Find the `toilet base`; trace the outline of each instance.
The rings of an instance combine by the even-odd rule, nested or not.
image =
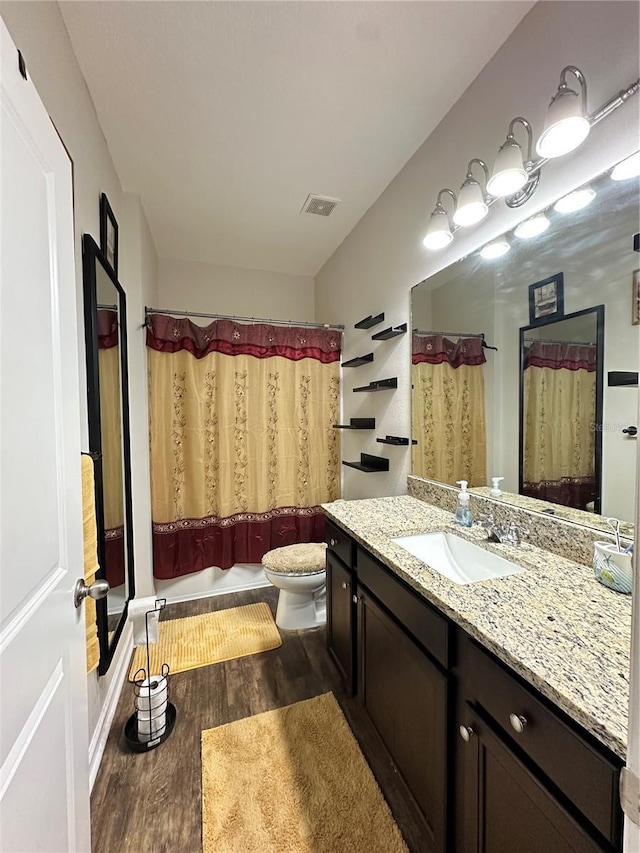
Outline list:
[[[276,625],[283,630],[301,630],[323,626],[326,622],[326,589],[324,585],[317,593],[304,592],[300,593],[289,590],[280,589],[276,615]]]

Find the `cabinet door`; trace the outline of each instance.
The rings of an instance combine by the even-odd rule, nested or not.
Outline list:
[[[355,624],[354,614],[356,609],[353,603],[354,586],[351,574],[331,552],[327,550],[327,640],[328,650],[349,690],[352,694],[354,687]]]
[[[464,753],[463,765],[465,778],[463,800],[458,806],[464,810],[465,838],[463,848],[466,853],[581,853],[595,853],[604,849],[594,841],[492,730],[469,710],[465,713],[460,732],[459,747]]]
[[[444,851],[446,840],[446,728],[447,678],[368,593],[359,588],[358,603],[359,699],[386,747],[397,769],[405,781],[426,821],[430,837],[425,845],[425,850]]]

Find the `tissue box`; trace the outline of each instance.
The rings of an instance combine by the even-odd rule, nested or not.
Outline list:
[[[593,568],[597,580],[609,588],[618,592],[628,594],[632,593],[632,555],[619,552],[614,544],[607,542],[594,542]]]

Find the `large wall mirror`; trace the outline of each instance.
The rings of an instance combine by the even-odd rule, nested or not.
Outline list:
[[[90,451],[95,459],[96,515],[98,534],[98,556],[100,567],[98,575],[109,582],[110,590],[106,598],[97,602],[98,635],[100,646],[99,674],[104,674],[108,669],[126,620],[128,602],[135,594],[134,579],[130,463],[130,449],[126,317],[126,296],[111,267],[90,235],[83,235],[83,264],[84,306]]]
[[[640,220],[640,178],[614,180],[610,169],[559,203],[549,206],[542,219],[505,233],[491,259],[476,251],[415,286],[412,291],[412,389],[413,475],[452,485],[465,478],[473,490],[488,496],[491,477],[502,477],[503,500],[603,530],[605,517],[614,516],[630,524],[634,518],[640,326],[634,280],[640,257],[633,244]]]

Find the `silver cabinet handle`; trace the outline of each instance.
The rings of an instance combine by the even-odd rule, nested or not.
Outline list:
[[[467,743],[471,740],[475,733],[472,727],[470,726],[461,725],[459,728],[459,732],[462,739]]]
[[[511,726],[517,733],[521,734],[524,730],[527,724],[527,719],[523,716],[512,713],[509,718]]]
[[[341,585],[342,589],[346,589],[345,590],[348,588],[348,584],[346,582],[342,582]]]
[[[359,599],[357,595],[355,593],[352,597],[352,601],[354,604],[358,604]]]
[[[330,546],[334,547],[338,544],[336,539],[331,538],[330,541]]]
[[[88,596],[95,600],[99,600],[106,597],[110,589],[108,581],[104,579],[95,580],[90,586],[87,586],[83,578],[79,578],[74,589],[74,604],[76,609],[80,606],[83,600]]]

